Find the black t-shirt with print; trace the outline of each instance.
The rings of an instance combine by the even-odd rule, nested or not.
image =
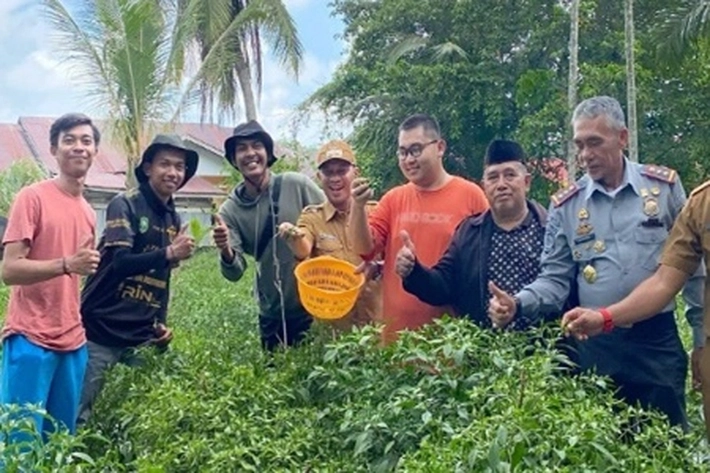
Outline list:
[[[139,189],[120,194],[111,200],[106,211],[106,226],[99,245],[101,260],[97,273],[88,277],[82,293],[81,314],[87,337],[92,342],[111,347],[132,347],[140,345],[155,337],[154,326],[156,322],[165,323],[169,293],[170,265],[166,257],[166,249],[180,229],[180,221],[174,207],[172,199],[166,204],[159,200],[148,184],[143,184]]]

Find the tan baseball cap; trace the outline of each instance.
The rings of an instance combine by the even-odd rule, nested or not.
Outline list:
[[[353,151],[349,144],[342,140],[331,140],[322,146],[317,153],[316,158],[317,167],[320,168],[325,163],[331,160],[338,159],[354,165],[355,163],[355,156]]]

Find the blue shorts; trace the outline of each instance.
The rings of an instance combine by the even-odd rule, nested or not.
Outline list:
[[[32,343],[24,335],[12,335],[4,340],[3,345],[2,367],[0,393],[0,402],[4,405],[17,405],[22,406],[30,404],[44,408],[58,426],[68,429],[71,434],[75,433],[78,410],[83,381],[87,363],[87,350],[85,346],[70,352],[59,352],[47,349]],[[35,413],[29,413],[34,419],[37,430],[41,431],[45,440],[48,434],[56,429],[53,421]],[[10,433],[10,441],[20,441],[25,438],[16,438]]]

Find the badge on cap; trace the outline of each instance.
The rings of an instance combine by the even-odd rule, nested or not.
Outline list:
[[[597,273],[595,269],[591,264],[587,264],[583,269],[582,273],[584,278],[587,282],[587,283],[592,284],[596,281],[597,277]]]

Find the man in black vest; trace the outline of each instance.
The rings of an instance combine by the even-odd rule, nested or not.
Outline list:
[[[403,245],[396,258],[396,270],[403,281],[404,289],[426,303],[439,306],[452,305],[457,315],[466,316],[482,327],[491,327],[492,323],[487,314],[488,302],[491,297],[489,280],[509,291],[516,291],[535,280],[539,272],[546,220],[546,211],[541,205],[527,199],[531,177],[524,163],[525,153],[517,142],[495,139],[487,148],[482,185],[491,208],[485,212],[465,219],[458,227],[446,252],[434,267],[428,269],[416,259],[416,250],[406,234],[402,235]],[[509,325],[510,329],[523,330],[529,327],[531,321],[521,318]]]
[[[81,313],[88,341],[89,360],[85,377],[78,422],[87,422],[95,399],[103,384],[103,375],[108,368],[119,362],[130,364],[135,363],[134,349],[149,344],[165,349],[172,339],[172,332],[166,325],[171,269],[192,255],[195,243],[192,237],[185,234],[174,205],[173,196],[196,172],[198,164],[198,153],[187,148],[181,139],[174,135],[157,135],[143,154],[141,162],[134,170],[140,187],[118,195],[109,203],[106,213],[106,226],[99,245],[101,261],[97,272],[88,278],[82,293]]]

